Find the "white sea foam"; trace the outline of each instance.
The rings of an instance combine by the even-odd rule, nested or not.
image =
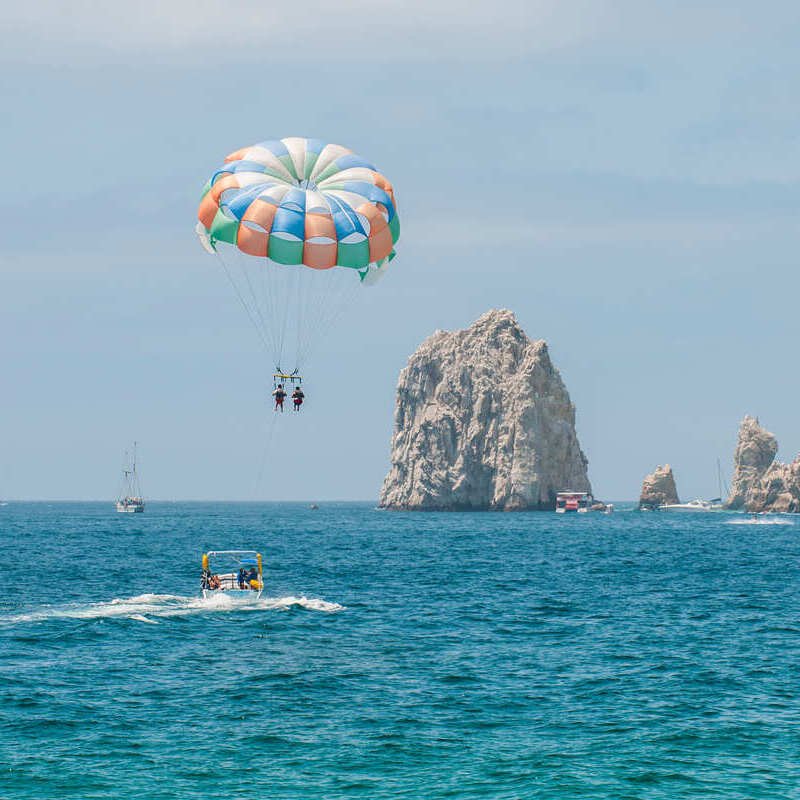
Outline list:
[[[735,519],[728,522],[728,524],[737,525],[783,525],[781,526],[793,525],[794,523],[791,519],[769,516],[760,516],[755,518],[751,517]]]
[[[130,615],[130,619],[150,624],[160,624],[155,620],[151,619],[145,615],[137,614]]]
[[[208,598],[153,594],[143,594],[128,598],[117,598],[104,602],[44,607],[25,613],[0,617],[0,623],[11,624],[59,619],[93,620],[108,618],[127,618],[150,624],[158,624],[156,619],[197,614],[286,610],[294,606],[310,610],[331,613],[343,610],[345,606],[316,598],[308,598],[304,596],[266,597],[255,599],[218,594]]]

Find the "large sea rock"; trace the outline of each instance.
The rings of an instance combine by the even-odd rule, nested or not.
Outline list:
[[[673,471],[669,464],[662,466],[657,466],[654,472],[646,476],[643,482],[640,498],[639,507],[646,509],[653,509],[665,504],[675,504],[679,502]]]
[[[415,352],[399,376],[391,451],[391,467],[379,496],[382,508],[416,510],[520,510],[553,508],[558,490],[591,491],[586,462],[575,431],[575,409],[560,375],[551,361],[545,340],[530,341],[509,310],[489,310],[466,330],[434,332]]]
[[[772,433],[761,427],[757,418],[750,416],[745,416],[740,425],[737,444],[734,455],[734,471],[730,495],[726,505],[732,509],[741,509],[746,507],[748,493],[758,482],[772,464],[777,453],[778,447],[777,439]]]
[[[788,464],[774,461],[779,446],[773,434],[761,427],[757,418],[746,416],[741,423],[737,445],[734,456],[734,473],[731,494],[726,505],[732,509],[742,509],[752,512],[800,512],[800,456]]]

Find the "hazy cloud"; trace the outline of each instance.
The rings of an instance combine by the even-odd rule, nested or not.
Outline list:
[[[77,60],[116,59],[137,51],[144,55],[202,61],[225,62],[290,54],[303,63],[339,58],[344,60],[405,58],[411,53],[433,59],[440,53],[461,51],[465,58],[481,58],[491,54],[505,56],[560,47],[580,40],[597,22],[604,5],[596,0],[578,0],[567,7],[556,0],[514,0],[470,5],[450,0],[393,0],[377,3],[366,0],[342,0],[334,5],[320,0],[299,3],[244,0],[223,3],[212,0],[142,0],[126,4],[77,0],[68,4],[55,0],[43,0],[7,8],[0,25],[7,44],[4,59],[49,62],[65,51]],[[372,68],[365,60],[364,70]]]
[[[773,46],[793,35],[800,20],[800,10],[788,3],[775,3],[771,12],[742,0],[724,3],[707,0],[690,4],[628,0],[507,0],[470,4],[454,0],[341,0],[337,4],[316,0],[297,3],[250,0],[138,0],[124,4],[95,0],[42,0],[5,6],[0,22],[4,45],[0,60],[37,63],[120,61],[137,54],[141,59],[174,60],[208,64],[290,57],[306,63],[335,59],[363,62],[367,72],[375,61],[453,57],[471,61],[513,58],[595,42],[613,45],[624,41],[649,56],[651,47],[662,43],[677,56],[684,47],[709,47],[716,41],[734,45],[768,40]]]

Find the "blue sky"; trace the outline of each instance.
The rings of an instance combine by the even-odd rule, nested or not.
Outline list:
[[[336,4],[194,3],[68,4],[44,2],[4,10],[0,79],[5,112],[1,134],[6,189],[0,202],[7,229],[0,245],[0,347],[3,399],[0,421],[0,495],[17,498],[107,498],[115,495],[123,449],[136,437],[140,442],[144,489],[150,498],[374,499],[387,468],[395,383],[408,355],[435,328],[464,327],[489,307],[511,307],[531,337],[546,339],[577,407],[579,434],[597,495],[617,499],[637,496],[642,476],[658,463],[672,463],[682,497],[715,494],[717,457],[728,471],[739,419],[750,412],[778,435],[783,459],[800,451],[796,406],[800,229],[799,6],[788,3],[500,2],[467,12],[454,2],[345,2]],[[357,302],[317,351],[304,417],[274,425],[264,398],[271,366],[215,261],[201,250],[193,233],[198,190],[225,153],[254,141],[293,135],[337,140],[373,160],[395,184],[403,230],[391,275]]]

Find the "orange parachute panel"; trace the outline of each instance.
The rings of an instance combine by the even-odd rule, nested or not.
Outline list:
[[[314,243],[306,241],[303,248],[303,264],[308,267],[315,269],[322,270],[329,269],[336,266],[338,248],[336,242],[328,243]]]

